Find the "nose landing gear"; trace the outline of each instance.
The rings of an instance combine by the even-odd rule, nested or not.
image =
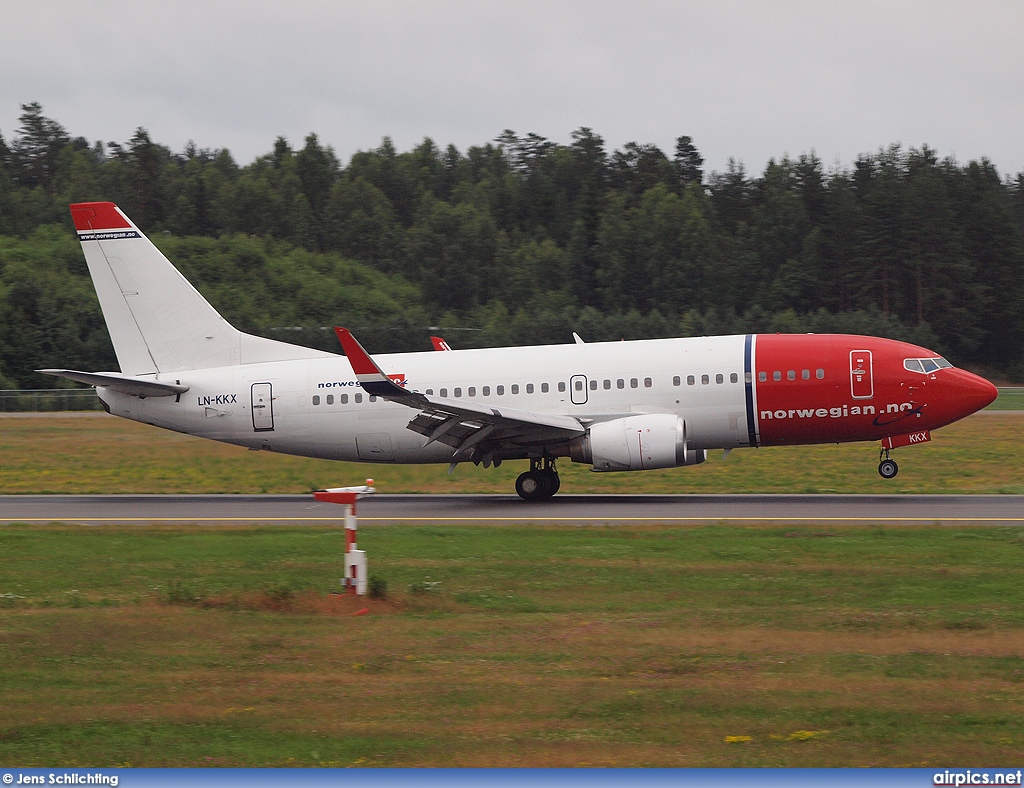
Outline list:
[[[895,460],[890,459],[888,448],[883,447],[880,451],[879,460],[878,471],[881,477],[885,479],[893,479],[898,473],[898,465]]]
[[[555,459],[548,457],[530,459],[530,470],[521,474],[517,479],[515,485],[517,494],[525,500],[530,501],[546,500],[552,497],[558,490],[560,486],[560,480],[555,467]]]

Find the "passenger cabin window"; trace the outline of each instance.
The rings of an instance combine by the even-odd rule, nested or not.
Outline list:
[[[653,384],[653,383],[652,379],[648,377],[644,379],[644,387],[647,388],[651,388]]]
[[[468,396],[471,397],[475,397],[476,395],[476,388],[474,387],[469,387],[468,390]]]
[[[709,375],[705,374],[701,376],[701,381],[702,385],[707,385],[711,382],[710,381]]]
[[[738,381],[738,374],[736,373],[731,373],[730,376],[730,382],[733,383],[737,383]]]
[[[824,369],[823,368],[819,368],[817,369],[816,370],[816,378],[820,380],[820,379],[824,379],[825,375]]]
[[[680,386],[681,384],[681,380],[680,376],[674,376],[673,379],[673,385],[676,386]]]
[[[496,387],[496,393],[499,397],[504,395],[504,385],[500,385]]]
[[[461,387],[458,387],[454,388],[454,397],[459,399],[462,395],[462,391]]]
[[[565,382],[561,381],[558,384],[558,392],[566,392],[566,386]],[[582,381],[576,381],[576,389],[582,392],[583,388]]]
[[[638,386],[638,379],[634,378],[633,377],[630,381],[630,387],[633,388],[637,388]]]
[[[320,396],[315,394],[312,398],[312,404],[317,407],[320,403]]]
[[[787,373],[787,379],[791,381],[797,380],[796,379],[796,374],[795,370],[789,370]]]
[[[589,383],[589,386],[591,390],[595,390],[595,392],[598,388],[598,381],[595,379],[591,379]]]
[[[762,371],[758,373],[758,378],[759,382],[766,382],[767,380],[767,373],[764,371]]]
[[[354,396],[354,400],[357,404],[362,402],[362,394],[357,392]]]
[[[583,381],[577,379],[574,386],[575,390],[581,393],[584,389]],[[560,390],[563,390],[560,383]]]
[[[371,402],[372,403],[377,401],[377,396],[375,395],[370,395],[369,398],[369,402]]]
[[[801,376],[803,380],[809,380],[810,378],[810,371],[809,369],[805,369],[801,371]]]
[[[625,386],[624,379],[617,379],[616,381],[616,385],[617,389],[623,389]]]
[[[340,396],[340,400],[341,404],[348,404],[349,398],[348,394],[343,394]]]
[[[490,395],[490,387],[488,386],[483,386],[482,389],[482,395],[486,397]]]
[[[519,390],[520,388],[518,384],[512,384],[510,390],[512,395],[516,395],[519,394]]]
[[[329,405],[333,405],[335,399],[333,394],[327,395],[325,404]]]
[[[547,383],[542,383],[541,386],[541,392],[544,393],[548,393],[549,391],[549,384]]]
[[[781,381],[782,378],[781,371],[774,371],[773,374],[773,381]]]
[[[606,391],[607,390],[611,389],[611,380],[606,378],[603,382],[603,387]]]
[[[530,383],[526,385],[526,394],[530,394],[534,393],[534,384]]]
[[[441,398],[448,398],[448,390],[445,388],[441,388],[439,392]]]
[[[691,375],[687,376],[687,385],[691,385],[689,386],[695,385],[695,376]]]
[[[433,390],[429,388],[427,389],[426,390],[426,395],[430,396],[433,395]]]

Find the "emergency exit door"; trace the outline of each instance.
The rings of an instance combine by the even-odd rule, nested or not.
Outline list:
[[[587,377],[583,375],[573,375],[570,380],[570,396],[572,404],[581,405],[586,404],[588,400]]]
[[[870,350],[855,350],[850,353],[851,392],[854,399],[867,399],[873,397],[873,381],[872,354]]]
[[[252,418],[254,431],[274,431],[274,424],[272,388],[272,383],[254,383],[251,388],[251,396]]]

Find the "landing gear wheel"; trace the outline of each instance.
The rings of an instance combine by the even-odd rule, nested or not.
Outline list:
[[[556,494],[560,487],[560,479],[556,470],[554,459],[549,457],[531,458],[529,471],[523,473],[516,479],[516,492],[523,499],[529,501],[547,500]]]
[[[519,475],[516,481],[515,486],[517,494],[523,499],[527,501],[537,501],[549,496],[547,492],[549,486],[546,474],[542,471],[528,471]]]
[[[898,465],[894,460],[886,458],[879,463],[878,470],[879,474],[885,479],[893,479],[898,473]]]
[[[541,471],[541,472],[545,478],[545,485],[547,489],[545,497],[552,497],[557,493],[560,487],[560,478],[556,471],[550,469]]]

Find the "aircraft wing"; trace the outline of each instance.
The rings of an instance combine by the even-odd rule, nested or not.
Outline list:
[[[407,390],[387,377],[347,329],[335,327],[335,331],[362,387],[365,392],[420,411],[408,424],[407,428],[428,438],[427,445],[435,440],[454,448],[453,461],[468,460],[478,456],[488,465],[490,456],[496,449],[506,446],[524,447],[566,440],[584,434],[585,428],[578,419],[565,415],[541,413],[514,408],[500,407],[460,399],[456,400],[438,397]]]
[[[112,372],[96,373],[83,372],[74,370],[52,369],[36,370],[41,373],[70,379],[93,386],[106,388],[126,394],[142,397],[176,396],[189,390],[189,386],[156,381],[145,378],[134,377]]]

